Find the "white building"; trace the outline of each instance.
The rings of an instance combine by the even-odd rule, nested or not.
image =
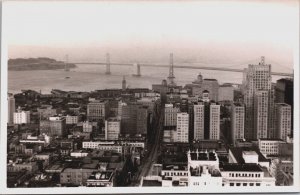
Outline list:
[[[222,185],[222,179],[221,174],[219,168],[219,160],[217,154],[213,151],[198,151],[198,150],[192,152],[188,151],[188,177],[189,183],[188,181],[189,186],[196,187],[221,187]]]
[[[189,124],[189,114],[185,113],[177,113],[177,117],[176,134],[176,142],[188,142]]]
[[[66,124],[77,124],[79,120],[79,116],[75,115],[67,115],[66,118]]]
[[[244,127],[245,113],[245,109],[243,105],[235,103],[235,104],[232,105],[231,116],[231,138],[233,143],[235,143],[235,140],[240,139],[244,139]]]
[[[200,104],[194,105],[194,139],[197,140],[204,139],[204,118],[205,108],[204,104]]]
[[[30,111],[24,111],[18,110],[18,111],[14,113],[14,124],[26,124],[30,123]]]
[[[92,132],[93,128],[93,126],[92,122],[86,121],[84,122],[83,122],[82,126],[83,124],[83,132],[88,132],[88,133]]]
[[[105,121],[105,139],[108,140],[117,140],[119,138],[120,130],[121,127],[120,120],[119,120],[116,118],[111,118]]]
[[[280,139],[262,139],[264,138],[258,140],[258,142],[259,150],[262,151],[260,152],[266,156],[269,155],[278,155],[279,153],[279,151],[280,143],[284,143],[284,141]]]
[[[275,186],[275,178],[271,176],[267,168],[261,166],[257,164],[225,164],[220,168],[223,179],[223,186],[238,187],[250,187],[259,186],[268,187]]]
[[[210,125],[209,123],[210,128],[209,135],[209,139],[214,140],[219,140],[220,138],[220,105],[214,104],[216,103],[211,103],[210,108]]]
[[[285,141],[287,140],[287,137],[291,135],[291,106],[287,104],[283,103],[278,103],[276,104],[275,105],[275,119],[276,123],[275,127],[277,128],[277,138],[281,139]]]

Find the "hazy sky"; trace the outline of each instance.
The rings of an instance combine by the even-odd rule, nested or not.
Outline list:
[[[237,59],[241,60],[258,58],[263,55],[280,63],[291,64],[293,59],[292,51],[298,34],[298,1],[287,0],[283,1],[223,1],[109,1],[93,1],[85,2],[81,1],[47,2],[5,2],[3,7],[4,23],[7,34],[7,41],[9,45],[9,57],[34,57],[42,55],[61,59],[66,52],[74,59],[102,59],[107,51],[123,60],[138,60],[142,61],[157,60],[168,58],[167,54],[171,51],[182,60],[193,61],[208,61],[213,58],[222,60],[226,59],[230,60]]]

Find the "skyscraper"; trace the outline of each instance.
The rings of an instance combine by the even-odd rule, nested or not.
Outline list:
[[[219,140],[220,138],[220,105],[218,105],[215,103],[211,103],[210,106],[210,112],[209,119],[210,117],[209,130],[209,139],[214,140]]]
[[[120,132],[121,125],[120,124],[120,120],[119,120],[116,118],[109,118],[109,119],[105,121],[105,139],[108,140],[118,140]]]
[[[244,105],[238,103],[234,103],[233,105],[232,103],[231,118],[231,138],[233,143],[235,143],[235,140],[240,139],[244,139],[244,126],[245,114],[245,110]]]
[[[15,104],[15,100],[13,94],[8,94],[7,100],[8,102],[8,119],[7,123],[12,124],[14,121]]]
[[[276,103],[275,108],[275,118],[276,124],[277,138],[281,139],[285,141],[286,141],[287,137],[291,135],[291,106],[287,104],[283,103]]]
[[[217,104],[213,102],[198,102],[198,103],[194,105],[194,133],[193,131],[194,136],[194,140],[209,139],[216,140],[220,139],[220,105]]]
[[[199,140],[204,139],[204,111],[205,113],[204,105],[203,103],[199,103],[195,105],[194,106],[194,140]]]
[[[189,129],[189,115],[187,113],[181,112],[182,113],[177,113],[177,118],[176,135],[176,142],[186,142],[187,144],[188,140],[189,136],[188,137]]]
[[[259,65],[249,65],[244,74],[243,87],[245,109],[245,138],[249,139],[266,138],[268,137],[268,129],[271,125],[272,121],[272,117],[268,117],[268,113],[273,114],[272,111],[273,107],[272,107],[274,99],[272,98],[271,75],[271,65],[266,63],[263,56]],[[259,96],[255,98],[256,94]]]
[[[165,114],[164,121],[164,126],[176,126],[177,118],[177,113],[181,111],[180,110],[178,107],[173,107],[173,104],[166,104],[165,107],[164,116]]]

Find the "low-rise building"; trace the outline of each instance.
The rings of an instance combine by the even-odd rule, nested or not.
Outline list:
[[[279,155],[279,151],[280,143],[284,143],[284,141],[280,139],[264,139],[262,138],[258,140],[258,145],[260,152],[266,156],[271,155]]]
[[[112,171],[96,171],[92,173],[87,180],[86,185],[89,187],[113,187],[114,185],[114,172]]]

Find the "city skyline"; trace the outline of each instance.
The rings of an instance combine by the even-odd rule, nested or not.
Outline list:
[[[4,180],[0,184],[6,193],[37,192],[47,189],[49,193],[78,193],[83,192],[122,193],[143,192],[166,193],[181,192],[185,193],[232,192],[290,192],[299,191],[299,121],[293,119],[298,117],[298,89],[299,75],[294,70],[298,71],[299,31],[299,1],[266,0],[242,1],[238,0],[140,1],[115,1],[56,1],[26,2],[13,1],[3,3],[3,43],[2,90],[1,126],[4,131],[1,138],[3,146],[1,151]]]

